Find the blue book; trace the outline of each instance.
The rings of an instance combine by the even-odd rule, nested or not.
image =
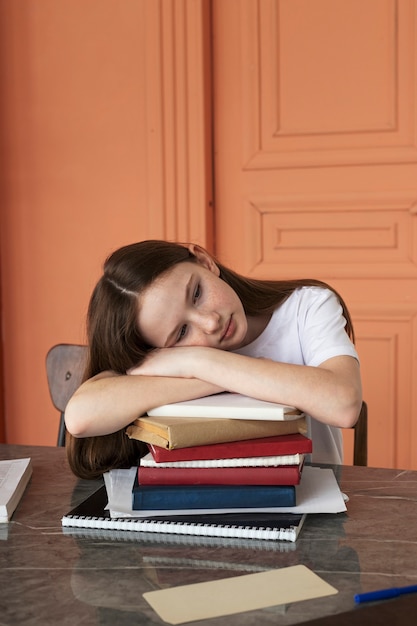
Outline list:
[[[296,491],[294,485],[285,486],[265,485],[161,485],[155,486],[139,485],[137,474],[132,492],[132,510],[171,510],[253,508],[280,507],[291,507],[296,505]]]

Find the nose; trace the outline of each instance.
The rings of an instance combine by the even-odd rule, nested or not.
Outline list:
[[[213,311],[201,311],[201,309],[198,313],[197,323],[200,329],[206,334],[211,334],[217,331],[219,327],[220,319],[219,314]]]

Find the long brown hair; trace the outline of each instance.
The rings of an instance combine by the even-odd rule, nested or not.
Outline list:
[[[157,278],[179,263],[198,261],[186,245],[162,240],[149,240],[128,245],[118,249],[108,257],[104,264],[103,273],[94,290],[90,300],[87,317],[88,359],[85,375],[85,380],[103,371],[110,370],[123,375],[130,368],[141,363],[152,348],[144,340],[137,324],[139,295]],[[67,455],[72,471],[81,478],[94,478],[111,469],[135,465],[147,448],[140,442],[128,439],[124,428],[115,433],[103,436],[76,438],[67,433]],[[220,278],[233,288],[242,302],[246,315],[256,316],[273,311],[285,301],[295,289],[306,286],[317,286],[330,289],[336,294],[341,304],[346,322],[346,331],[353,341],[354,333],[350,314],[341,296],[328,284],[314,279],[274,281],[243,277],[214,260],[220,271]]]

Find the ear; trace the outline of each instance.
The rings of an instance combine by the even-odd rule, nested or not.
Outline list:
[[[198,263],[213,273],[217,276],[220,276],[220,271],[213,259],[205,249],[195,244],[189,244],[188,249],[192,255],[196,258],[197,262]]]

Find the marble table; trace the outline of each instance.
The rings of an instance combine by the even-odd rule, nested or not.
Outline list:
[[[0,526],[0,624],[84,625],[164,624],[141,596],[146,591],[195,582],[212,580],[298,564],[305,564],[339,591],[338,595],[193,623],[197,625],[234,626],[290,625],[304,623],[342,626],[346,624],[416,624],[417,594],[369,605],[354,605],[354,593],[389,587],[417,584],[417,472],[345,466],[334,468],[343,491],[349,496],[348,511],[342,514],[309,516],[296,544],[283,543],[262,548],[259,544],[236,547],[163,544],[140,541],[133,532],[117,538],[63,534],[60,518],[99,487],[101,481],[79,481],[70,473],[63,448],[6,445],[0,443],[0,459],[31,457],[33,461],[33,477],[10,523]]]

